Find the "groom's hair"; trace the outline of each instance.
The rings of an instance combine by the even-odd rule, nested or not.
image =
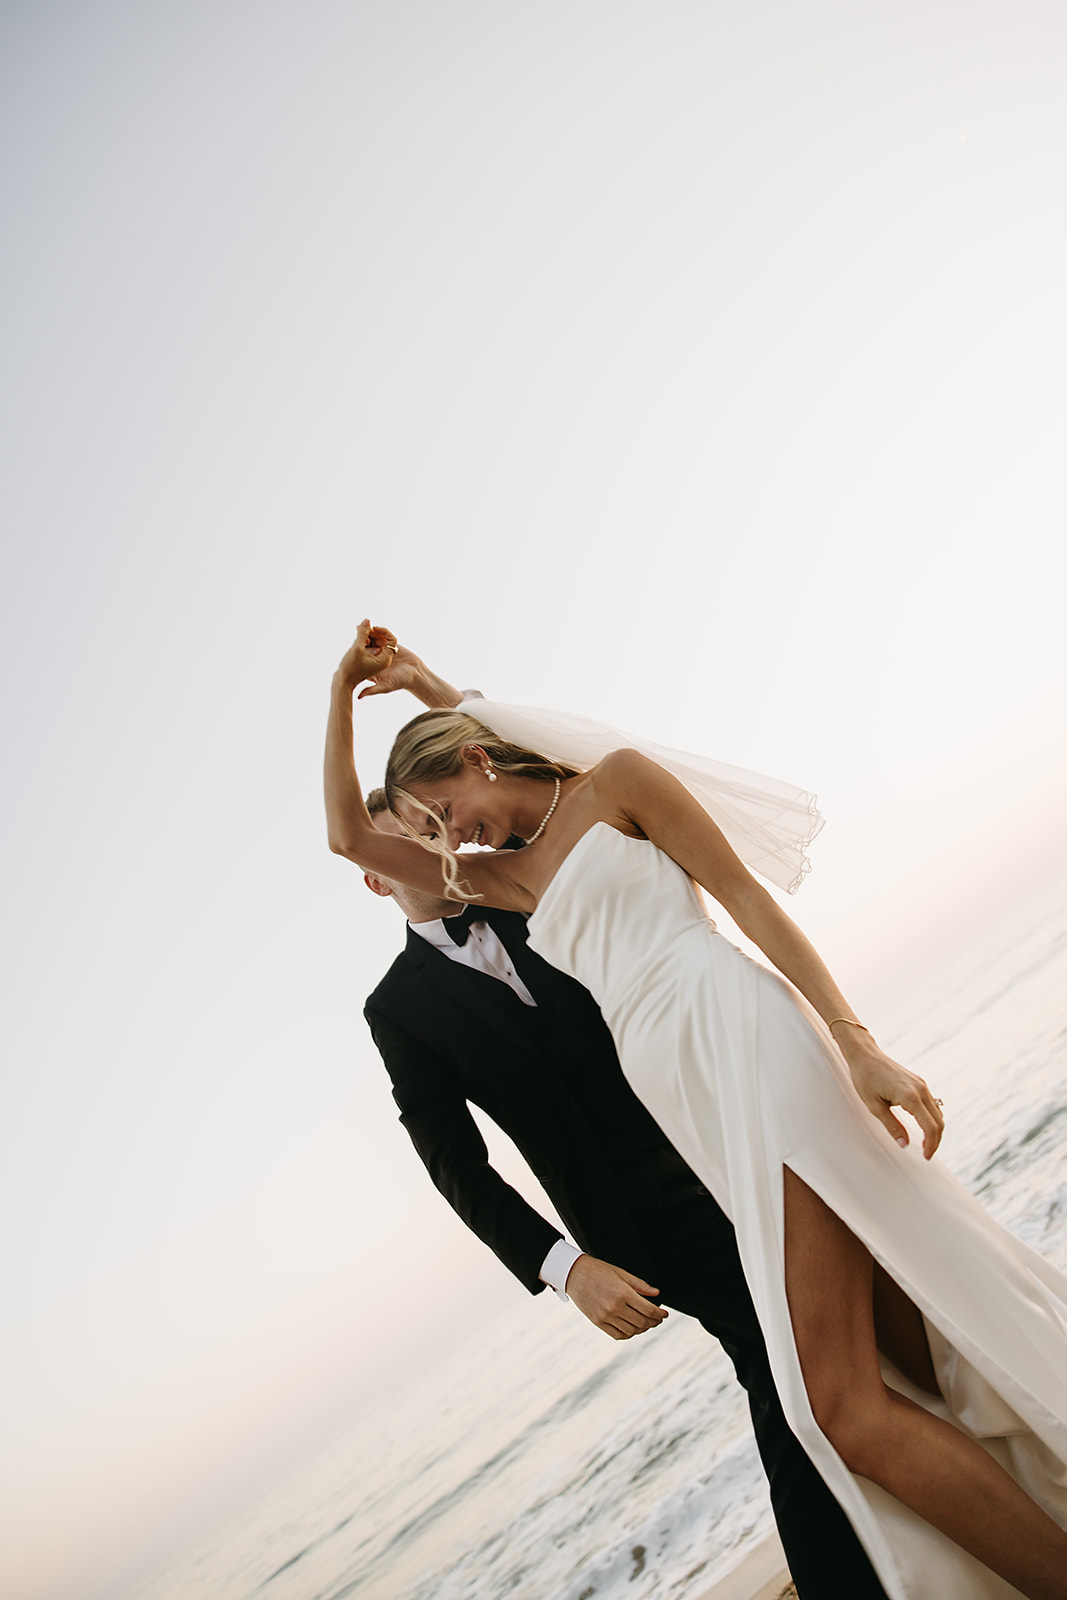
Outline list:
[[[365,798],[365,802],[368,812],[372,818],[384,812],[389,809],[386,794],[384,787],[378,787],[368,792]]]

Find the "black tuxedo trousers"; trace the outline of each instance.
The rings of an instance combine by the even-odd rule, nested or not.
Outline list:
[[[746,1393],[780,1535],[801,1600],[885,1600],[884,1592],[848,1521],[792,1433],[783,1415],[730,1222],[636,1097],[622,1074],[610,1035],[589,992],[527,949],[524,917],[490,910],[486,914],[538,1005],[530,1009],[501,981],[450,960],[409,929],[406,947],[367,1002],[366,1016],[390,1076],[403,1123],[437,1187],[460,1216],[532,1293],[543,1289],[538,1269],[560,1233],[495,1172],[469,1106],[478,1104],[517,1145],[581,1248],[658,1286],[662,1303],[696,1318],[726,1349]]]

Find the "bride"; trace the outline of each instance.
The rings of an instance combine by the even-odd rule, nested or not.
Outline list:
[[[744,864],[743,858],[786,887],[794,886],[811,820],[786,786],[686,757],[678,773],[582,724],[577,736],[564,719],[476,702],[479,718],[455,711],[425,712],[400,732],[389,761],[385,791],[413,838],[376,832],[363,801],[352,755],[352,691],[381,673],[397,640],[364,621],[334,677],[325,759],[329,847],[366,870],[432,894],[530,914],[530,945],[593,991],[632,1086],[731,1219],[788,1421],[853,1522],[891,1600],[1067,1600],[1067,1279],[992,1221],[934,1157],[944,1125],[940,1105],[922,1079],[890,1060],[859,1021],[811,945]],[[693,882],[716,899],[777,970],[752,962],[713,930]],[[921,1156],[892,1107],[912,1117],[923,1135]],[[490,846],[493,853],[454,855],[462,844]],[[523,850],[502,848],[518,834]]]

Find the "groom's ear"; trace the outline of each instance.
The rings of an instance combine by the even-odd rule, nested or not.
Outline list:
[[[363,880],[367,888],[373,893],[381,897],[391,897],[394,891],[391,885],[386,881],[368,872],[363,874]]]

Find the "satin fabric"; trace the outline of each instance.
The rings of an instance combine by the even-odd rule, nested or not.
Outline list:
[[[838,1050],[820,1021],[784,979],[745,956],[714,930],[691,879],[650,841],[632,839],[599,822],[581,839],[561,866],[530,921],[530,944],[541,956],[588,987],[601,1007],[632,1088],[735,1225],[740,1252],[787,1419],[854,1526],[892,1600],[1007,1600],[1018,1593],[877,1486],[850,1473],[814,1421],[801,1376],[785,1297],[782,1168],[787,1164],[841,1216],[920,1308],[926,1320],[944,1405],[910,1388],[903,1376],[886,1365],[886,1381],[975,1436],[1063,1527],[1067,1523],[1067,1278],[995,1223],[937,1159],[925,1163],[916,1144],[903,1151],[860,1103]]]

